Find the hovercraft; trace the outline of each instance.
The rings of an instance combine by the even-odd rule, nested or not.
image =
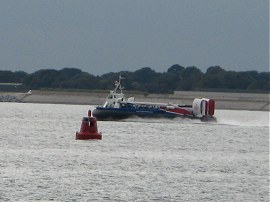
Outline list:
[[[110,92],[102,106],[97,106],[93,112],[93,116],[100,120],[106,121],[111,120],[117,120],[126,119],[131,117],[152,118],[174,118],[178,117],[194,119],[198,119],[202,121],[216,121],[216,118],[214,116],[215,106],[215,102],[213,99],[203,98],[195,98],[192,105],[183,105],[167,103],[140,102],[136,102],[134,96],[126,99],[123,92],[123,88],[121,85],[121,80],[124,79],[120,76],[118,81],[115,82],[115,88]]]

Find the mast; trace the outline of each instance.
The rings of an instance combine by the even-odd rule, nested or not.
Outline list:
[[[117,82],[116,80],[115,82],[115,86],[116,86],[113,91],[113,93],[117,93],[118,88],[119,89],[121,94],[122,94],[122,90],[125,88],[121,86],[121,80],[122,80],[125,78],[120,75]]]

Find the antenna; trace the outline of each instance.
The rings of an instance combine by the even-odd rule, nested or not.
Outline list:
[[[119,88],[121,93],[123,92],[121,91],[125,88],[121,86],[121,80],[126,79],[120,75],[119,76]]]
[[[122,90],[125,88],[121,86],[121,80],[124,79],[126,79],[120,75],[117,82],[116,80],[115,82],[115,86],[116,86],[114,90],[113,91],[115,94],[117,91],[118,88],[122,94]]]

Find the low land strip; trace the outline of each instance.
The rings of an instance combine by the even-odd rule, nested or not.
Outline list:
[[[269,94],[244,93],[212,92],[204,92],[182,91],[175,91],[174,94],[150,94],[146,95],[137,93],[136,94],[126,93],[126,97],[135,97],[136,101],[158,102],[167,103],[188,104],[188,105],[192,104],[194,98],[201,98],[201,97],[213,99],[216,101],[216,109],[248,110],[261,111],[269,111],[270,106],[269,99]],[[54,91],[34,91],[34,90],[30,93],[22,93],[0,92],[0,101],[18,102],[31,103],[40,103],[63,104],[71,104],[94,105],[102,105],[109,91],[99,92],[76,92]]]

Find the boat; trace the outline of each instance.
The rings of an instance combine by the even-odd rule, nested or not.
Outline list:
[[[119,76],[119,80],[115,82],[115,89],[110,91],[103,105],[95,108],[93,112],[93,116],[98,120],[105,121],[110,121],[126,119],[133,117],[148,118],[177,118],[177,117],[193,119],[198,119],[204,122],[212,121],[216,122],[216,117],[214,116],[215,106],[215,102],[213,99],[203,98],[195,98],[192,105],[187,105],[168,103],[142,102],[137,102],[134,97],[126,98],[123,92],[123,88],[121,84],[121,80],[125,78]]]

